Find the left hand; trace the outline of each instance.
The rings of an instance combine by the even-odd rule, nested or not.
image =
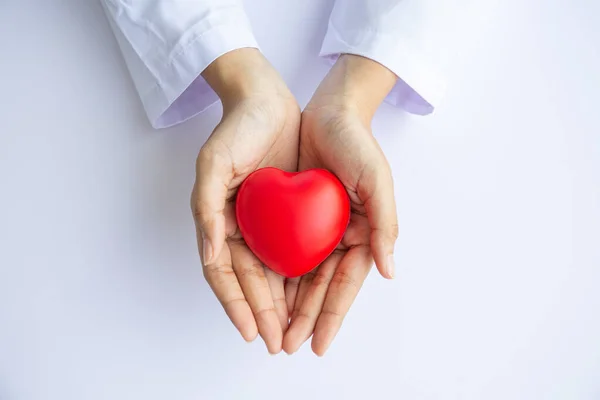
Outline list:
[[[381,274],[387,278],[392,278],[394,266],[393,253],[398,229],[391,170],[383,152],[371,132],[370,123],[375,111],[396,82],[396,76],[378,63],[358,56],[345,55],[341,57],[322,83],[302,114],[300,138],[299,169],[324,168],[334,173],[345,186],[350,197],[352,210],[350,223],[343,239],[333,254],[316,269],[300,278],[289,280],[286,285],[286,299],[291,319],[290,326],[284,338],[283,349],[288,353],[293,353],[313,334],[312,349],[318,355],[323,355],[340,328],[344,318],[368,274],[374,259]]]
[[[239,231],[235,214],[235,198],[237,190],[246,177],[259,168],[271,166],[290,171],[296,170],[297,165],[300,110],[295,99],[277,72],[258,50],[244,48],[227,53],[216,60],[203,72],[203,76],[219,96],[223,104],[223,118],[200,151],[197,162],[197,173],[191,203],[197,228],[198,246],[202,258],[204,275],[232,322],[245,340],[252,341],[260,333],[270,354],[281,352],[283,333],[288,328],[288,315],[284,295],[284,278],[267,269],[248,248]]]

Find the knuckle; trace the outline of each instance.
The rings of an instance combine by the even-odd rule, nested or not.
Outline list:
[[[344,271],[338,270],[334,275],[331,281],[331,284],[340,287],[351,287],[355,289],[359,289],[359,286],[355,279],[348,273]]]
[[[240,279],[267,279],[264,273],[264,269],[262,265],[258,263],[253,263],[248,265],[244,266],[238,268],[237,273]]]
[[[297,310],[297,312],[293,315],[294,319],[301,319],[299,318],[305,319],[310,321],[315,319],[315,315],[309,311],[306,310],[302,308],[301,308]]]
[[[195,220],[201,223],[206,221],[208,217],[212,212],[212,210],[205,201],[197,198],[192,200],[191,209],[192,207],[192,213]]]
[[[374,190],[379,191],[387,193],[389,191],[393,192],[393,173],[390,164],[384,160],[384,162],[380,163],[373,175],[374,175],[373,184]]]
[[[377,164],[377,171],[383,172],[381,176],[387,178],[391,178],[392,174],[392,169],[390,163],[382,152],[381,157],[379,157],[379,161]]]
[[[239,303],[243,303],[247,300],[243,297],[235,297],[233,298],[229,298],[225,300],[223,300],[219,299],[224,309],[227,311],[233,306]]]
[[[316,272],[315,271],[311,271],[302,276],[302,280],[306,283],[310,284],[314,281],[316,274]]]
[[[345,315],[345,314],[341,312],[334,309],[323,309],[321,313],[323,315],[332,317],[336,319],[343,320]]]
[[[228,167],[231,163],[231,152],[230,148],[220,141],[213,140],[206,143],[201,149],[198,155],[197,162],[197,167],[199,172],[209,172],[215,170],[220,170]]]
[[[256,319],[257,318],[268,318],[268,315],[271,314],[276,314],[276,311],[274,306],[270,307],[268,307],[254,311],[253,313]]]
[[[398,239],[399,235],[399,227],[397,223],[395,223],[382,228],[375,228],[374,231],[378,234],[381,239],[382,240],[394,242]]]
[[[230,280],[231,276],[235,277],[235,274],[233,270],[231,265],[221,264],[213,264],[203,268],[203,275],[206,280],[210,284],[218,285]]]
[[[214,159],[214,152],[208,145],[204,145],[201,149],[198,155],[197,160],[197,167],[199,167],[199,170],[203,170],[206,166],[211,165]]]
[[[300,279],[296,278],[288,279],[290,278],[286,279],[286,288],[292,289],[296,289],[298,288],[300,283]]]
[[[274,297],[273,300],[274,304],[277,304],[283,307],[286,307],[286,301],[285,297]]]
[[[321,273],[316,273],[313,278],[312,281],[312,286],[316,288],[320,288],[325,289],[330,285],[332,279],[329,277]]]

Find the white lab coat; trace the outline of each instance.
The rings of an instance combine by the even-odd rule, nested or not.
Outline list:
[[[251,24],[245,13],[241,0],[101,0],[118,41],[138,92],[151,123],[156,129],[171,126],[192,118],[219,99],[201,76],[202,71],[213,61],[227,52],[244,47],[260,47],[253,36]],[[387,67],[400,78],[386,101],[413,113],[426,115],[433,110],[443,93],[443,81],[419,53],[420,28],[414,23],[415,2],[411,0],[336,0],[320,53],[328,61],[333,61],[342,53],[355,54],[370,58]]]

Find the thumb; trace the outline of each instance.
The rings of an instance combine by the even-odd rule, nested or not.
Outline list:
[[[371,248],[376,265],[381,275],[391,280],[394,276],[395,265],[394,260],[394,248],[398,235],[398,227],[396,207],[394,196],[393,181],[389,165],[385,162],[374,170],[374,176],[370,177],[364,176],[370,184],[364,185],[366,192],[360,196],[366,199],[365,206],[371,230]]]
[[[191,204],[197,232],[198,244],[204,266],[212,264],[217,258],[223,248],[226,236],[226,224],[224,212],[226,204],[228,188],[233,177],[231,159],[228,152],[218,151],[208,142],[200,151],[196,166],[196,179],[193,190]]]

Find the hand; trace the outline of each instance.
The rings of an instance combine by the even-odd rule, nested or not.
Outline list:
[[[373,61],[357,56],[346,55],[341,57],[322,83],[302,114],[300,141],[299,170],[314,168],[325,168],[336,174],[346,188],[351,200],[352,211],[350,223],[342,242],[330,257],[312,272],[286,285],[286,298],[291,316],[290,326],[284,337],[283,349],[288,353],[293,353],[313,334],[312,349],[318,355],[323,355],[340,328],[343,320],[367,275],[374,259],[381,274],[387,278],[392,278],[394,273],[393,253],[398,229],[391,170],[381,149],[371,133],[370,124],[375,111],[394,85],[397,78],[391,71]]]
[[[246,341],[252,341],[259,333],[265,342],[269,353],[281,352],[283,333],[289,325],[284,292],[284,278],[265,268],[246,245],[238,229],[235,214],[235,197],[238,187],[249,174],[259,168],[271,166],[290,171],[297,170],[300,112],[296,101],[278,74],[257,49],[241,49],[223,55],[206,69],[203,76],[220,97],[223,104],[223,118],[199,153],[196,172],[197,176],[192,195],[191,203],[196,225],[199,249],[203,263],[204,275],[231,320]]]

